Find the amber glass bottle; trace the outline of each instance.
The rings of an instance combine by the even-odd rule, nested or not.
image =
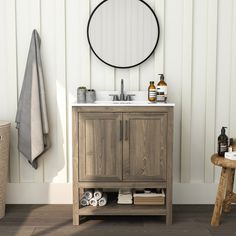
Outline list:
[[[156,102],[156,88],[154,84],[154,81],[150,81],[150,84],[148,88],[148,100],[151,102]]]
[[[166,102],[167,100],[167,84],[164,80],[164,76],[163,74],[159,74],[160,76],[160,80],[158,84],[157,85],[157,102]]]

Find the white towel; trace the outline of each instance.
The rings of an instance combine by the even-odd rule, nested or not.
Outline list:
[[[92,198],[93,199],[89,199],[91,200],[89,201],[91,206],[97,207],[96,206],[98,205],[98,201],[96,199]]]
[[[84,206],[88,206],[89,204],[89,200],[85,198],[82,198],[80,201],[81,205]]]
[[[86,190],[83,194],[82,198],[87,198],[85,199],[89,200],[93,198],[93,190],[92,189],[90,190]]]
[[[98,205],[101,206],[105,206],[107,203],[107,195],[105,192],[102,197],[102,199],[101,197],[98,201]]]
[[[94,192],[94,199],[99,200],[101,197],[102,199],[102,193],[103,193],[101,189],[95,189]]]

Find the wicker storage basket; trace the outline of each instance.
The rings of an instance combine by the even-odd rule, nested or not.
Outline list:
[[[6,190],[6,186],[8,178],[8,173],[9,153],[9,145],[10,127],[10,123],[8,122],[0,121],[0,220],[5,214],[5,202]]]

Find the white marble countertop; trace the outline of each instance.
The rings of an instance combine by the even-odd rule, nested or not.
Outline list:
[[[147,98],[147,92],[145,91],[130,91],[125,94],[131,94],[135,95],[134,100],[135,101],[112,101],[112,97],[108,95],[112,94],[116,94],[119,95],[119,91],[96,91],[96,99],[97,99],[95,103],[73,103],[72,106],[82,107],[101,106],[139,106],[162,107],[173,107],[176,105],[173,103],[168,103],[170,102],[164,103],[153,103],[148,101]]]
[[[74,106],[82,107],[91,106],[140,106],[163,107],[173,107],[176,105],[173,103],[153,103],[146,101],[111,101],[97,101],[94,103],[75,103],[71,105]]]

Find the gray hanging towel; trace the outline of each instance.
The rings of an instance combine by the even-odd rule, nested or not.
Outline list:
[[[36,169],[38,168],[37,162],[37,158],[45,152],[49,147],[49,143],[48,138],[49,128],[47,114],[45,95],[44,83],[43,76],[42,63],[40,53],[40,48],[41,40],[39,35],[37,31],[33,30],[27,61],[24,77],[24,79],[18,104],[18,107],[16,116],[16,120],[18,132],[18,149],[28,160],[31,165]]]

